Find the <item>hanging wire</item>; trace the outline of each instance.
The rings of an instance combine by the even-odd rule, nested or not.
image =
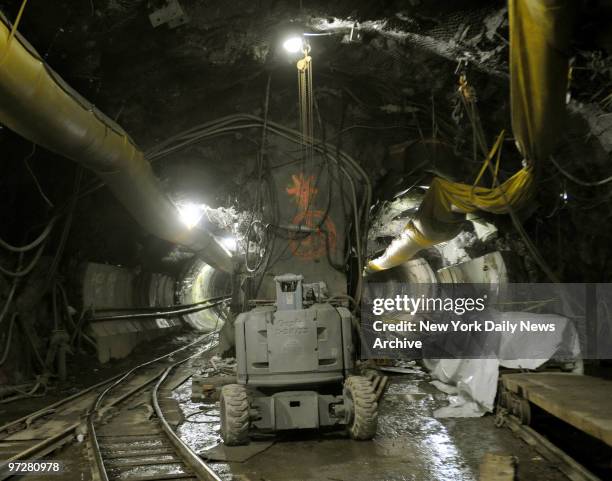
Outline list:
[[[73,191],[68,208],[68,210],[57,248],[50,267],[47,273],[47,278],[44,290],[47,291],[52,284],[55,273],[56,273],[62,258],[72,224],[77,201],[79,197],[79,192],[84,170],[80,165],[76,170],[73,187]]]
[[[4,305],[1,312],[0,313],[0,324],[2,323],[8,311],[16,290],[18,283],[18,278],[14,279],[10,290]]]
[[[36,144],[32,142],[32,151],[24,159],[24,163],[28,171],[34,182],[39,193],[48,206],[52,208],[55,206],[53,204],[43,190],[39,182],[37,177],[33,171],[29,163],[29,159],[33,157],[36,151]]]
[[[244,258],[246,271],[253,274],[259,271],[266,257],[268,249],[267,227],[260,220],[255,218],[258,215],[263,215],[263,202],[261,193],[264,167],[267,153],[267,144],[269,105],[270,92],[272,73],[268,75],[264,105],[264,115],[262,129],[261,143],[257,159],[257,171],[256,198],[254,207],[251,213],[251,217],[245,238],[245,251]],[[264,245],[264,252],[262,253],[254,266],[250,265],[249,255],[251,244],[251,233],[255,232],[254,225],[259,225],[263,228],[260,232],[264,236],[260,240],[260,244]]]
[[[38,249],[36,253],[27,267],[22,270],[19,270],[20,262],[16,271],[12,271],[0,265],[0,272],[8,276],[17,278],[26,276],[32,271],[40,259],[42,255],[46,242],[43,242]]]
[[[10,322],[6,338],[5,348],[2,356],[0,359],[0,367],[6,362],[10,350],[13,331],[14,325],[18,314],[16,311],[12,316]]]
[[[468,83],[465,74],[462,74],[460,78],[460,88],[461,98],[464,105],[474,133],[474,142],[478,144],[482,152],[486,159],[485,164],[489,171],[493,179],[493,184],[494,188],[498,188],[508,213],[516,230],[523,240],[527,248],[536,262],[551,281],[555,283],[560,283],[559,279],[549,266],[525,230],[508,197],[497,176],[498,172],[498,167],[494,168],[490,162],[490,155],[491,151],[488,149],[486,139],[478,111],[476,107],[476,102],[475,91]],[[500,135],[496,144],[500,142],[502,135]],[[496,146],[501,150],[501,145]]]
[[[612,182],[612,176],[606,178],[598,181],[586,181],[579,179],[567,171],[557,162],[552,155],[550,158],[551,161],[559,171],[563,175],[573,182],[579,185],[586,187],[593,187],[605,185]]]
[[[45,241],[49,235],[54,225],[57,220],[57,216],[54,216],[49,222],[41,234],[35,239],[29,243],[21,246],[15,246],[11,244],[0,238],[0,246],[12,252],[21,253],[27,252],[35,248]]]
[[[196,411],[185,416],[185,421],[190,423],[199,424],[212,424],[220,422],[220,417],[216,408],[207,408],[200,410]],[[199,415],[204,415],[210,419],[201,419],[195,420],[190,418]]]
[[[238,131],[254,129],[260,129],[265,123],[268,133],[295,143],[301,151],[303,144],[304,136],[302,132],[257,116],[248,114],[234,114],[198,125],[172,136],[149,149],[146,153],[146,158],[152,162],[208,139],[218,136],[231,134]],[[355,232],[362,240],[361,250],[363,251],[366,241],[369,212],[372,199],[372,187],[371,180],[359,162],[336,145],[328,143],[324,140],[312,141],[313,150],[329,161],[345,168],[348,175],[354,178],[362,193],[360,206],[353,201],[358,227]],[[272,265],[283,255],[283,251],[277,255],[275,259],[266,258],[265,266]]]

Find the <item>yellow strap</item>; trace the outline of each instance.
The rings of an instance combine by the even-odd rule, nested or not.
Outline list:
[[[6,57],[10,48],[13,38],[16,32],[26,6],[28,0],[23,0],[23,1],[19,10],[15,21],[9,34],[8,40],[5,49],[0,58],[0,66],[3,64]]]
[[[493,188],[496,182],[499,169],[500,160],[501,156],[501,148],[505,135],[505,130],[502,130],[498,136],[494,144],[489,153],[485,159],[481,168],[473,184],[470,193],[470,200],[473,201],[474,193],[475,189],[477,188],[480,181],[485,172],[490,165],[492,159],[496,154],[496,163],[494,171],[494,176],[492,188]]]

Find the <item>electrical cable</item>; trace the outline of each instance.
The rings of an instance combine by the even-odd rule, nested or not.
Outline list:
[[[254,232],[254,225],[260,225],[263,227],[262,232],[266,233],[266,241],[267,239],[267,230],[268,226],[263,224],[260,220],[252,220],[249,224],[247,231],[245,235],[245,242],[246,244],[244,260],[245,262],[245,267],[248,272],[252,274],[257,272],[261,266],[265,257],[265,253],[267,248],[264,249],[264,255],[260,256],[255,266],[250,266],[249,261],[249,254],[251,242],[251,232]]]
[[[179,309],[168,311],[162,311],[146,313],[126,314],[117,315],[113,316],[95,317],[88,319],[91,322],[115,320],[147,319],[154,318],[167,318],[174,317],[185,314],[189,314],[215,307],[224,303],[231,298],[229,297],[224,299],[210,304],[209,305],[199,306],[183,309]]]
[[[76,339],[82,337],[92,346],[97,349],[96,343],[86,334],[82,332],[82,324],[84,317],[84,311],[81,315],[76,324],[70,311],[70,306],[68,300],[67,294],[62,284],[58,282],[56,285],[60,293],[63,302],[63,306],[66,314],[66,317],[69,321],[71,325],[72,331],[70,338],[69,344],[72,345]]]
[[[250,114],[236,114],[195,126],[181,133],[175,135],[158,144],[147,151],[146,156],[152,162],[208,138],[240,130],[259,128],[266,123],[266,130],[282,138],[286,139],[299,145],[303,145],[303,134],[298,131],[265,119]],[[361,227],[360,232],[363,237],[360,241],[362,246],[367,241],[368,209],[371,204],[372,192],[371,180],[357,161],[345,152],[340,151],[336,161],[328,152],[334,147],[325,142],[313,141],[313,149],[335,162],[340,161],[357,174],[363,182],[365,194],[362,198],[362,204],[359,208],[358,223]],[[266,261],[266,266],[276,263],[284,253],[282,251],[273,262],[269,256]]]
[[[147,157],[152,161],[195,143],[205,138],[232,132],[236,130],[255,128],[266,122],[256,116],[242,115],[234,115],[194,127],[189,130],[165,140],[162,144],[159,144],[147,152]],[[363,206],[360,210],[359,218],[363,218],[365,211],[365,205],[371,204],[371,188],[370,179],[356,162],[342,151],[342,159],[361,175],[368,189],[363,201]],[[300,133],[276,124],[272,123],[265,129],[297,143],[301,144],[303,137]],[[325,153],[328,158],[335,161],[327,152],[328,144],[319,142],[316,146],[317,151]],[[247,124],[235,125],[230,124],[247,121]],[[266,265],[268,265],[271,257],[267,256]],[[206,131],[207,127],[211,130]]]
[[[60,235],[60,239],[50,267],[47,272],[47,278],[44,289],[45,293],[49,289],[61,261],[72,224],[73,218],[83,174],[83,167],[78,165],[75,175],[72,194],[63,228]]]
[[[20,271],[21,263],[20,261],[16,271],[12,271],[0,265],[0,272],[10,277],[18,278],[28,275],[34,268],[40,259],[45,248],[46,242],[54,224],[58,218],[57,215],[53,217],[39,237],[30,243],[24,246],[14,246],[0,239],[0,245],[14,252],[19,252],[21,258],[24,252],[28,252],[38,246],[38,249],[28,266]],[[48,273],[48,280],[46,290],[50,284],[50,280],[54,275],[59,263],[65,245],[72,220],[72,215],[77,198],[78,189],[82,175],[82,168],[79,167],[75,180],[75,187],[67,219],[62,232],[59,245]]]
[[[44,192],[38,180],[29,163],[29,159],[32,158],[35,153],[36,149],[36,145],[34,142],[32,145],[32,150],[30,154],[25,157],[23,161],[26,167],[36,186],[39,193],[43,199],[49,207],[54,208],[53,204],[48,197]]]
[[[6,362],[10,350],[13,331],[14,326],[18,313],[14,312],[11,318],[6,339],[4,351],[2,356],[0,359],[0,367]]]
[[[480,121],[480,117],[473,101],[468,101],[474,96],[466,95],[463,89],[461,97],[463,102],[474,132],[475,140],[479,145],[484,155],[487,160],[485,164],[493,178],[493,183],[494,187],[498,188],[507,211],[516,230],[519,234],[536,262],[547,276],[553,283],[559,283],[560,280],[548,265],[535,245],[525,230],[499,181],[497,173],[488,161],[490,153],[487,148],[486,140],[484,134],[484,130]],[[469,87],[466,79],[462,84],[462,89]]]
[[[57,302],[57,282],[54,282],[53,286],[51,290],[52,310],[53,317],[54,331],[60,330],[59,321],[59,316]]]
[[[184,417],[185,421],[190,423],[199,424],[205,424],[218,423],[221,417],[217,414],[208,414],[212,411],[217,411],[217,408],[206,408],[189,414]],[[200,414],[204,414],[204,415],[209,417],[213,417],[215,419],[199,420],[193,420],[189,418]]]
[[[32,337],[30,332],[27,326],[23,325],[23,321],[20,316],[18,318],[22,324],[22,330],[25,334],[27,338],[34,353],[36,359],[40,365],[44,373],[47,368],[46,364],[41,356],[39,351],[33,338]]]
[[[227,116],[212,123],[202,124],[169,139],[147,151],[147,158],[154,160],[198,141],[212,134],[227,131],[246,129],[260,126],[263,120],[255,115],[245,114],[236,114]],[[268,129],[278,135],[299,144],[301,143],[301,133],[295,130],[274,122],[268,120]],[[371,181],[361,166],[350,156],[344,152],[341,152],[341,158],[355,169],[365,182],[367,187],[371,188]],[[171,144],[177,139],[186,138],[188,141],[172,146]],[[252,123],[236,126],[230,124],[240,121],[248,121]],[[223,127],[223,129],[217,128],[206,131],[206,129],[211,127],[211,124]],[[320,142],[316,142],[315,147],[322,151]],[[201,130],[199,135],[194,134]]]
[[[355,224],[355,233],[357,254],[358,270],[358,277],[357,286],[355,290],[355,300],[357,306],[361,297],[361,293],[363,278],[362,271],[363,273],[363,253],[359,228],[359,214],[357,204],[355,183],[352,178],[342,166],[341,170],[345,175],[349,181],[353,201]]]
[[[22,270],[19,270],[19,266],[16,271],[11,271],[0,265],[0,272],[10,277],[18,278],[23,277],[29,274],[34,268],[42,255],[42,253],[46,244],[44,241],[39,247],[36,253],[27,267]]]
[[[319,231],[323,233],[325,238],[325,249],[327,261],[331,267],[342,273],[346,272],[346,267],[345,263],[339,264],[332,258],[331,247],[330,232],[326,229],[324,225],[329,215],[331,209],[332,193],[332,181],[334,180],[331,167],[332,162],[339,168],[336,158],[329,154],[327,150],[326,133],[325,127],[321,117],[317,99],[314,96],[313,101],[319,127],[321,134],[323,150],[321,154],[327,168],[327,199],[325,209],[317,225],[313,227],[314,231]],[[317,175],[317,183],[321,176]],[[339,184],[342,187],[341,181]]]
[[[506,203],[507,208],[513,224],[515,228],[522,238],[534,259],[543,271],[553,283],[558,283],[561,281],[548,265],[531,239],[525,230],[521,222],[507,198],[505,192],[501,189],[503,198]],[[498,178],[494,180],[496,186],[500,186]],[[489,169],[492,174],[492,168],[489,164]]]
[[[253,268],[249,264],[249,255],[251,243],[251,239],[250,235],[253,230],[253,226],[257,223],[264,225],[261,221],[255,219],[256,214],[263,215],[263,208],[261,196],[261,188],[263,173],[264,160],[266,156],[267,127],[269,108],[269,100],[272,74],[270,73],[267,80],[264,104],[264,115],[262,127],[261,142],[257,160],[257,172],[256,195],[255,204],[251,213],[251,218],[245,238],[244,266],[248,273],[255,275],[261,266],[266,255],[267,245],[267,231],[264,227],[263,233],[266,235],[264,251]]]
[[[16,290],[18,282],[18,280],[16,277],[13,281],[12,285],[4,305],[2,310],[0,313],[0,324],[2,323],[8,311]]]
[[[43,397],[46,392],[46,385],[43,392],[35,395],[34,393],[38,390],[41,385],[41,382],[36,382],[30,391],[25,392],[15,389],[19,393],[18,395],[6,398],[0,400],[0,404],[6,404],[18,400],[26,398],[39,397]]]
[[[195,143],[207,137],[221,133],[258,127],[262,124],[262,119],[256,116],[248,114],[235,114],[190,129],[167,140],[147,151],[147,159],[153,161]],[[371,181],[365,171],[347,152],[340,151],[340,159],[351,167],[359,176],[363,180],[365,189],[364,206],[371,206],[372,188]],[[268,129],[272,132],[281,137],[301,145],[302,137],[300,132],[268,120]],[[363,218],[364,226],[367,226],[366,208],[363,207],[359,218]],[[321,142],[314,142],[314,149],[320,152],[325,152]],[[231,125],[237,122],[249,122],[239,125]],[[329,150],[332,146],[326,144],[324,148]]]
[[[46,226],[42,233],[35,239],[29,243],[25,245],[21,246],[15,246],[11,244],[0,238],[0,246],[12,252],[16,252],[20,253],[29,251],[33,249],[42,243],[49,235],[54,225],[58,218],[58,216],[54,216],[49,222]]]
[[[185,309],[199,306],[229,297],[232,295],[230,294],[208,298],[204,300],[188,304],[177,304],[169,306],[152,306],[130,307],[111,307],[92,310],[93,313],[110,312],[157,312],[161,310],[168,310],[168,311],[180,309]]]
[[[551,161],[559,171],[562,174],[567,178],[573,182],[579,185],[586,187],[595,187],[605,185],[612,182],[612,176],[606,178],[598,181],[586,181],[579,179],[567,171],[555,160],[553,156],[549,156]]]

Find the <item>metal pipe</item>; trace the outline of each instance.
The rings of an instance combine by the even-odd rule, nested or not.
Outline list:
[[[48,66],[32,46],[17,33],[10,42],[10,29],[8,21],[0,13],[0,122],[29,140],[85,166],[96,173],[141,226],[155,236],[186,247],[194,251],[205,261],[215,268],[228,272],[234,271],[231,255],[209,232],[197,228],[189,229],[180,221],[177,208],[161,188],[149,163],[127,133],[69,86]]]
[[[400,235],[390,244],[382,255],[368,262],[365,272],[369,274],[397,266],[413,258],[415,254],[421,250],[451,239],[457,235],[461,229],[465,215],[454,212],[450,209],[440,208],[438,204],[439,197],[430,189],[424,198],[415,217],[408,223]]]
[[[222,304],[232,297],[225,297],[223,300],[217,301],[207,305],[198,306],[172,310],[167,310],[156,312],[150,312],[131,314],[123,314],[111,316],[97,317],[89,319],[90,322],[137,319],[168,318],[176,317],[182,315],[203,311]]]
[[[187,309],[207,304],[219,300],[230,298],[232,294],[227,294],[227,295],[211,297],[204,300],[193,303],[185,304],[178,304],[167,306],[154,306],[132,307],[121,307],[91,308],[90,310],[93,314],[104,313],[126,313],[133,312],[148,313],[165,312],[180,309]]]

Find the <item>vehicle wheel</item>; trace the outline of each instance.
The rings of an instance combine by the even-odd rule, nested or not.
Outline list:
[[[234,446],[248,443],[248,433],[250,421],[248,393],[244,386],[236,384],[230,384],[222,387],[221,391],[220,400],[221,433],[224,443],[229,446]]]
[[[350,437],[356,440],[368,440],[373,438],[376,433],[377,427],[378,405],[372,384],[367,378],[360,376],[351,376],[346,379],[344,386],[344,396],[347,407],[348,421],[347,425]]]

